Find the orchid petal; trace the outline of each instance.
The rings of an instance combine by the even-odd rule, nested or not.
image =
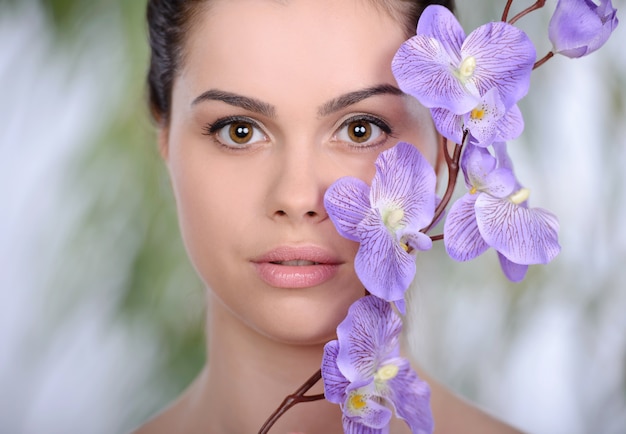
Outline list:
[[[495,140],[499,142],[503,142],[509,140],[514,140],[520,136],[524,129],[524,122],[522,114],[518,106],[515,104],[509,108],[497,126],[497,132]]]
[[[412,249],[421,251],[430,250],[432,247],[432,239],[427,235],[421,232],[412,232],[399,230],[398,234],[401,240],[405,240],[406,244]]]
[[[349,406],[344,404],[344,414],[349,418],[355,419],[361,424],[366,427],[377,429],[384,429],[389,426],[389,423],[393,414],[392,410],[383,405],[377,401],[378,396],[372,395],[364,395],[363,398],[365,406],[354,413],[350,412],[347,408]]]
[[[468,188],[476,187],[478,189],[484,184],[487,177],[494,169],[497,163],[496,159],[490,154],[488,150],[470,143],[466,145],[466,147],[461,158],[461,167],[465,175]]]
[[[559,224],[555,216],[547,211],[539,208],[529,209],[523,206],[518,205],[507,199],[499,199],[486,194],[482,194],[477,198],[475,207],[477,224],[480,232],[486,243],[501,253],[509,260],[515,263],[525,265],[550,262],[559,252],[558,234]]]
[[[499,125],[506,112],[506,110],[499,96],[497,88],[491,88],[483,97],[480,103],[469,113],[465,117],[465,126],[470,132],[476,141],[476,145],[483,146],[489,146],[493,141],[497,134]]]
[[[481,95],[485,94],[492,88],[497,88],[501,99],[507,109],[527,94],[530,84],[530,78],[536,57],[535,49],[533,44],[525,33],[516,27],[503,22],[492,22],[479,27],[470,34],[464,42],[460,52],[463,59],[471,56],[475,58],[476,66],[473,76],[470,80],[474,82]]]
[[[519,282],[523,280],[525,276],[529,266],[515,263],[507,259],[505,256],[498,252],[498,257],[502,271],[509,280],[513,282]]]
[[[416,35],[401,45],[392,62],[392,70],[400,88],[404,92],[415,97],[424,106],[429,108],[442,107],[455,113],[462,114],[470,110],[476,104],[477,96],[470,94],[459,80],[451,73],[449,64],[456,63],[449,57],[445,47],[437,40],[420,35]]]
[[[368,214],[370,207],[369,198],[370,188],[365,182],[359,179],[350,177],[345,177],[339,179],[329,187],[324,196],[324,204],[328,214],[335,226],[337,230],[343,237],[355,241],[359,241],[357,227],[360,222]]]
[[[337,328],[337,335],[339,343],[339,350],[337,356],[337,364],[342,374],[351,382],[372,378],[377,369],[379,362],[386,358],[397,355],[399,342],[398,340],[402,325],[400,318],[393,311],[388,303],[374,296],[365,296],[354,303],[349,309],[348,315]]]
[[[477,224],[475,214],[475,203],[478,195],[468,193],[456,201],[452,206],[448,216],[444,224],[444,244],[447,252],[450,257],[458,261],[468,261],[484,253],[489,247],[480,233]]]
[[[344,430],[344,434],[389,434],[389,427],[382,429],[371,428],[350,419],[344,416],[343,423]]]
[[[472,193],[483,192],[490,194],[497,197],[505,197],[511,194],[514,190],[517,184],[515,177],[512,171],[506,168],[496,168],[497,162],[496,158],[492,156],[486,148],[479,147],[470,142],[467,146],[461,161],[461,166],[465,174],[466,182]]]
[[[444,46],[448,48],[450,57],[460,60],[460,53],[462,44],[466,37],[465,32],[455,16],[448,8],[438,5],[431,5],[425,9],[420,17],[416,31],[417,34],[423,35],[443,42]]]
[[[517,182],[514,175],[511,170],[504,168],[497,168],[492,171],[483,179],[483,183],[481,186],[480,191],[498,198],[503,198],[509,196],[515,189]]]
[[[436,5],[431,5],[424,10],[418,24],[417,34],[402,45],[394,57],[392,64],[392,70],[401,89],[405,92],[416,97],[427,108],[443,107],[457,114],[462,114],[468,111],[475,105],[478,93],[473,82],[466,86],[456,77],[451,69],[450,65],[458,66],[463,60],[460,54],[461,45],[465,36],[462,28],[455,17],[447,8]]]
[[[347,418],[344,416],[343,426],[344,428],[344,434],[389,434],[389,427],[382,429],[371,428]]]
[[[344,434],[389,434],[389,423],[381,428],[376,428],[368,426],[364,424],[357,418],[350,418],[344,414],[342,421],[343,421]],[[383,415],[389,414],[389,420],[391,417],[391,412],[388,408],[387,411],[382,410]]]
[[[464,125],[463,124],[463,116],[457,115],[446,109],[440,108],[431,108],[431,115],[436,128],[439,133],[447,139],[458,144],[462,143]]]
[[[406,315],[406,303],[403,297],[402,299],[396,300],[392,302],[391,302],[396,308],[401,315]]]
[[[338,404],[342,403],[344,400],[346,388],[349,386],[349,382],[341,372],[337,366],[337,355],[339,351],[339,344],[337,340],[334,340],[327,343],[324,348],[321,371],[324,385],[324,394],[326,399],[331,402]]]
[[[415,146],[404,142],[400,142],[395,146],[380,154],[376,162],[376,175],[372,181],[370,193],[370,201],[372,206],[381,210],[385,208],[385,204],[392,202],[403,211],[405,217],[404,221],[417,232],[430,223],[434,214],[436,175],[432,166]]]
[[[498,94],[498,89],[492,87],[483,97],[480,103],[469,113],[465,117],[465,126],[471,134],[476,145],[483,147],[491,145],[500,131],[506,132],[508,127],[505,122],[517,121],[516,117],[506,118],[507,111]]]
[[[430,406],[430,387],[426,382],[420,379],[412,369],[407,360],[405,363],[401,365],[398,373],[393,379],[389,380],[390,400],[393,404],[397,415],[407,422],[413,434],[428,434],[433,433],[434,423]]]
[[[405,292],[415,275],[416,269],[414,257],[407,253],[400,245],[399,241],[388,231],[379,214],[370,214],[359,226],[359,236],[361,243],[355,259],[355,270],[360,280],[369,292],[387,301],[394,301],[402,299]]]
[[[493,147],[498,167],[505,168],[513,172],[514,170],[512,161],[508,154],[507,149],[507,144],[504,142],[494,142]],[[522,186],[517,183],[516,188],[518,189]]]

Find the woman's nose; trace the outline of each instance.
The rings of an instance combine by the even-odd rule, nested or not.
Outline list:
[[[302,222],[310,222],[314,223],[322,221],[328,217],[323,202],[323,197],[329,183],[325,182],[323,160],[309,152],[293,150],[284,152],[275,162],[276,170],[268,187],[267,211],[269,216],[274,219],[286,220],[293,223]]]

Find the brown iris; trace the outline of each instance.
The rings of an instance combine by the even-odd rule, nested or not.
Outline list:
[[[351,140],[357,143],[363,143],[369,140],[372,134],[372,127],[370,123],[366,121],[360,120],[350,122],[347,126],[348,128],[348,134]]]
[[[230,124],[229,131],[229,135],[230,139],[234,142],[238,144],[244,144],[248,142],[252,138],[253,134],[253,125],[248,122],[238,121]]]

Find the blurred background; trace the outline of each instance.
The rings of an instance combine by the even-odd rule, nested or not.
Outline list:
[[[203,289],[186,259],[178,231],[169,184],[156,150],[154,129],[146,109],[144,79],[148,57],[143,0],[0,0],[0,434],[66,433],[125,433],[170,401],[191,381],[206,359],[203,347]],[[531,93],[521,104],[527,126],[523,137],[509,146],[520,181],[532,190],[531,204],[549,209],[560,217],[562,254],[548,266],[532,266],[524,283],[511,285],[502,275],[493,251],[469,263],[456,263],[446,257],[442,245],[419,257],[418,277],[411,293],[410,343],[419,362],[438,379],[505,420],[529,432],[549,434],[626,433],[626,137],[626,33],[624,21],[604,48],[584,59],[555,58],[534,73]],[[505,1],[458,1],[461,21],[467,31],[499,17]],[[545,10],[518,23],[531,35],[540,56],[549,50],[546,27],[555,2],[549,0]],[[613,1],[623,16],[626,0]]]

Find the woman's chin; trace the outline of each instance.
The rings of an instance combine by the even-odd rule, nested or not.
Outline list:
[[[295,345],[322,345],[336,337],[336,329],[340,322],[344,319],[351,304],[358,299],[360,295],[356,295],[352,298],[342,298],[336,297],[331,301],[320,301],[307,297],[287,299],[276,301],[274,309],[266,310],[266,314],[261,318],[256,318],[255,324],[250,322],[251,317],[247,317],[248,324],[267,337],[277,342]]]

